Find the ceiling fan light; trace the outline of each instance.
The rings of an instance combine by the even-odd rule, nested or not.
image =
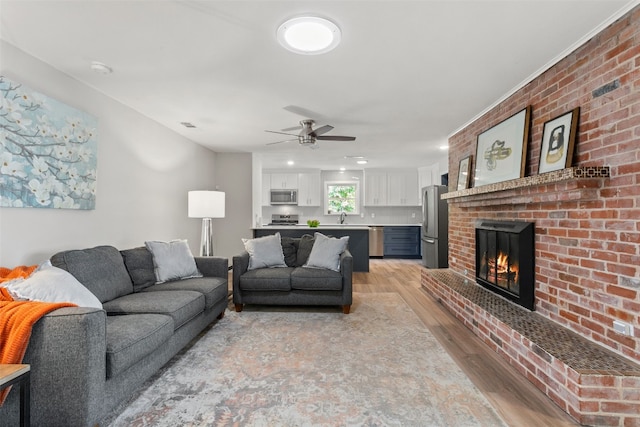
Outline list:
[[[277,38],[280,44],[286,49],[299,54],[312,55],[320,54],[328,52],[335,48],[339,43],[341,39],[341,32],[337,25],[327,19],[310,16],[293,18],[281,24],[277,31]]]

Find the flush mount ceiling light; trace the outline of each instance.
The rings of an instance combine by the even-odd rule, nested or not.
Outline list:
[[[335,48],[339,43],[341,39],[341,32],[337,25],[327,19],[310,16],[303,16],[290,19],[280,25],[277,31],[277,38],[280,44],[288,50],[299,54],[310,55],[315,55],[328,52]]]
[[[113,69],[105,64],[97,61],[92,61],[90,65],[91,70],[99,74],[111,74],[113,71]]]

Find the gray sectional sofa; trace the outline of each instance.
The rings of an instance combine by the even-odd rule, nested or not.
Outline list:
[[[45,316],[34,325],[24,362],[31,365],[31,421],[33,426],[96,426],[116,406],[130,397],[135,390],[214,320],[223,316],[228,303],[228,259],[219,257],[195,257],[195,264],[203,276],[155,284],[153,255],[144,247],[120,251],[113,246],[101,246],[89,249],[64,251],[51,257],[52,264],[69,272],[102,301],[103,309],[74,307],[58,309]],[[18,425],[19,409],[19,394],[13,391],[0,409],[0,425]]]
[[[352,285],[353,257],[347,248],[338,257],[339,264],[337,270],[305,266],[311,254],[315,240],[313,236],[307,235],[298,238],[281,237],[281,243],[285,266],[249,269],[251,253],[245,251],[233,257],[233,300],[236,312],[241,312],[245,304],[272,305],[340,305],[344,314],[348,314],[352,303]]]

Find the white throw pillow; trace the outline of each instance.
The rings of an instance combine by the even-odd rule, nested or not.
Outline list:
[[[317,232],[315,234],[315,241],[307,262],[303,267],[322,268],[330,269],[336,271],[340,271],[340,255],[347,249],[349,236],[345,236],[340,238],[331,238]]]
[[[91,307],[101,309],[103,308],[101,303],[93,293],[92,293],[73,276],[69,272],[51,265],[50,261],[46,261],[35,271],[28,277],[24,279],[18,279],[1,285],[8,289],[10,293],[20,299],[48,302],[68,302],[73,303],[81,307]]]
[[[163,283],[169,281],[203,276],[197,268],[194,258],[189,248],[187,240],[173,240],[168,242],[160,241],[146,241],[145,245],[152,255],[156,280],[156,283]]]
[[[242,239],[245,249],[250,254],[248,270],[263,268],[287,267],[284,258],[281,242],[281,237],[279,231],[273,235],[250,239]]]

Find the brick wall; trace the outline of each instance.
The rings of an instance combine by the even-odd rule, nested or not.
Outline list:
[[[581,109],[573,166],[610,166],[611,178],[596,180],[577,180],[520,188],[477,196],[473,200],[462,198],[449,201],[450,223],[450,268],[471,278],[474,274],[474,221],[482,218],[534,221],[536,225],[536,312],[626,357],[640,362],[640,5],[480,118],[450,138],[449,175],[455,188],[459,160],[471,154],[475,157],[477,135],[529,105],[533,106],[525,176],[537,174],[543,126],[545,122],[577,107]],[[635,336],[629,338],[613,331],[613,322],[616,318],[634,325]]]

